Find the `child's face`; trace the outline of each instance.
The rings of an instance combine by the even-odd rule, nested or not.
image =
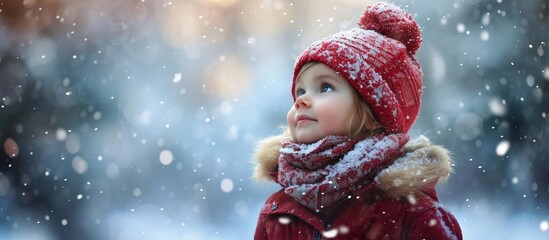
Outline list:
[[[287,116],[287,120],[293,139],[299,143],[311,143],[319,140],[328,135],[346,135],[351,114],[354,108],[353,98],[354,90],[352,86],[332,69],[324,64],[318,63],[303,72],[297,80],[294,91],[295,91],[296,100],[292,107],[289,111]]]

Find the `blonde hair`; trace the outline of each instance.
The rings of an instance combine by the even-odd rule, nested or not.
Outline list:
[[[383,132],[382,126],[376,119],[367,103],[360,93],[353,87],[354,92],[353,97],[353,103],[355,111],[353,111],[349,119],[347,126],[347,130],[346,135],[352,138],[363,138],[367,137]],[[312,61],[303,65],[300,70],[296,77],[295,81],[297,81],[303,72],[315,65],[321,63]]]
[[[360,93],[355,89],[353,88],[354,92],[353,97],[353,103],[355,111],[353,111],[349,119],[347,131],[347,136],[354,138],[359,138],[368,137],[383,132],[382,126],[376,119],[367,103]]]
[[[320,63],[321,62],[317,62],[311,61],[312,62],[308,62],[303,65],[300,70],[295,79],[296,83],[299,78],[300,78],[301,74],[307,70],[311,67],[316,65]],[[292,90],[294,90],[293,88]]]

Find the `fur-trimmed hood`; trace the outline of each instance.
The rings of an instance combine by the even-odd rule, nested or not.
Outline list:
[[[424,136],[423,135],[411,140],[405,146],[405,154],[395,160],[393,164],[380,172],[375,179],[378,187],[385,192],[388,196],[397,198],[402,197],[406,197],[410,194],[419,192],[429,183],[435,183],[439,180],[446,180],[452,172],[452,161],[449,151],[440,146],[434,145]],[[279,151],[281,147],[281,141],[285,138],[291,138],[288,129],[283,134],[265,139],[260,142],[256,148],[254,156],[255,164],[254,178],[259,181],[271,181],[273,180],[269,173],[277,171],[278,163]]]

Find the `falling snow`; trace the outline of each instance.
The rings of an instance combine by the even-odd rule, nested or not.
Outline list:
[[[160,152],[160,156],[159,157],[161,164],[166,165],[170,165],[173,161],[174,157],[171,151],[167,150],[162,150],[164,151]]]

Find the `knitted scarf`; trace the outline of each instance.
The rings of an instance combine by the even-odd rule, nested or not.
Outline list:
[[[283,187],[284,191],[300,203],[312,210],[317,210],[328,207],[349,194],[361,188],[363,184],[371,180],[380,170],[389,165],[404,152],[404,146],[409,138],[406,134],[399,133],[386,135],[380,134],[363,139],[353,140],[349,137],[339,136],[328,136],[312,144],[301,144],[292,142],[288,140],[283,140],[279,158],[279,167],[276,181]]]

